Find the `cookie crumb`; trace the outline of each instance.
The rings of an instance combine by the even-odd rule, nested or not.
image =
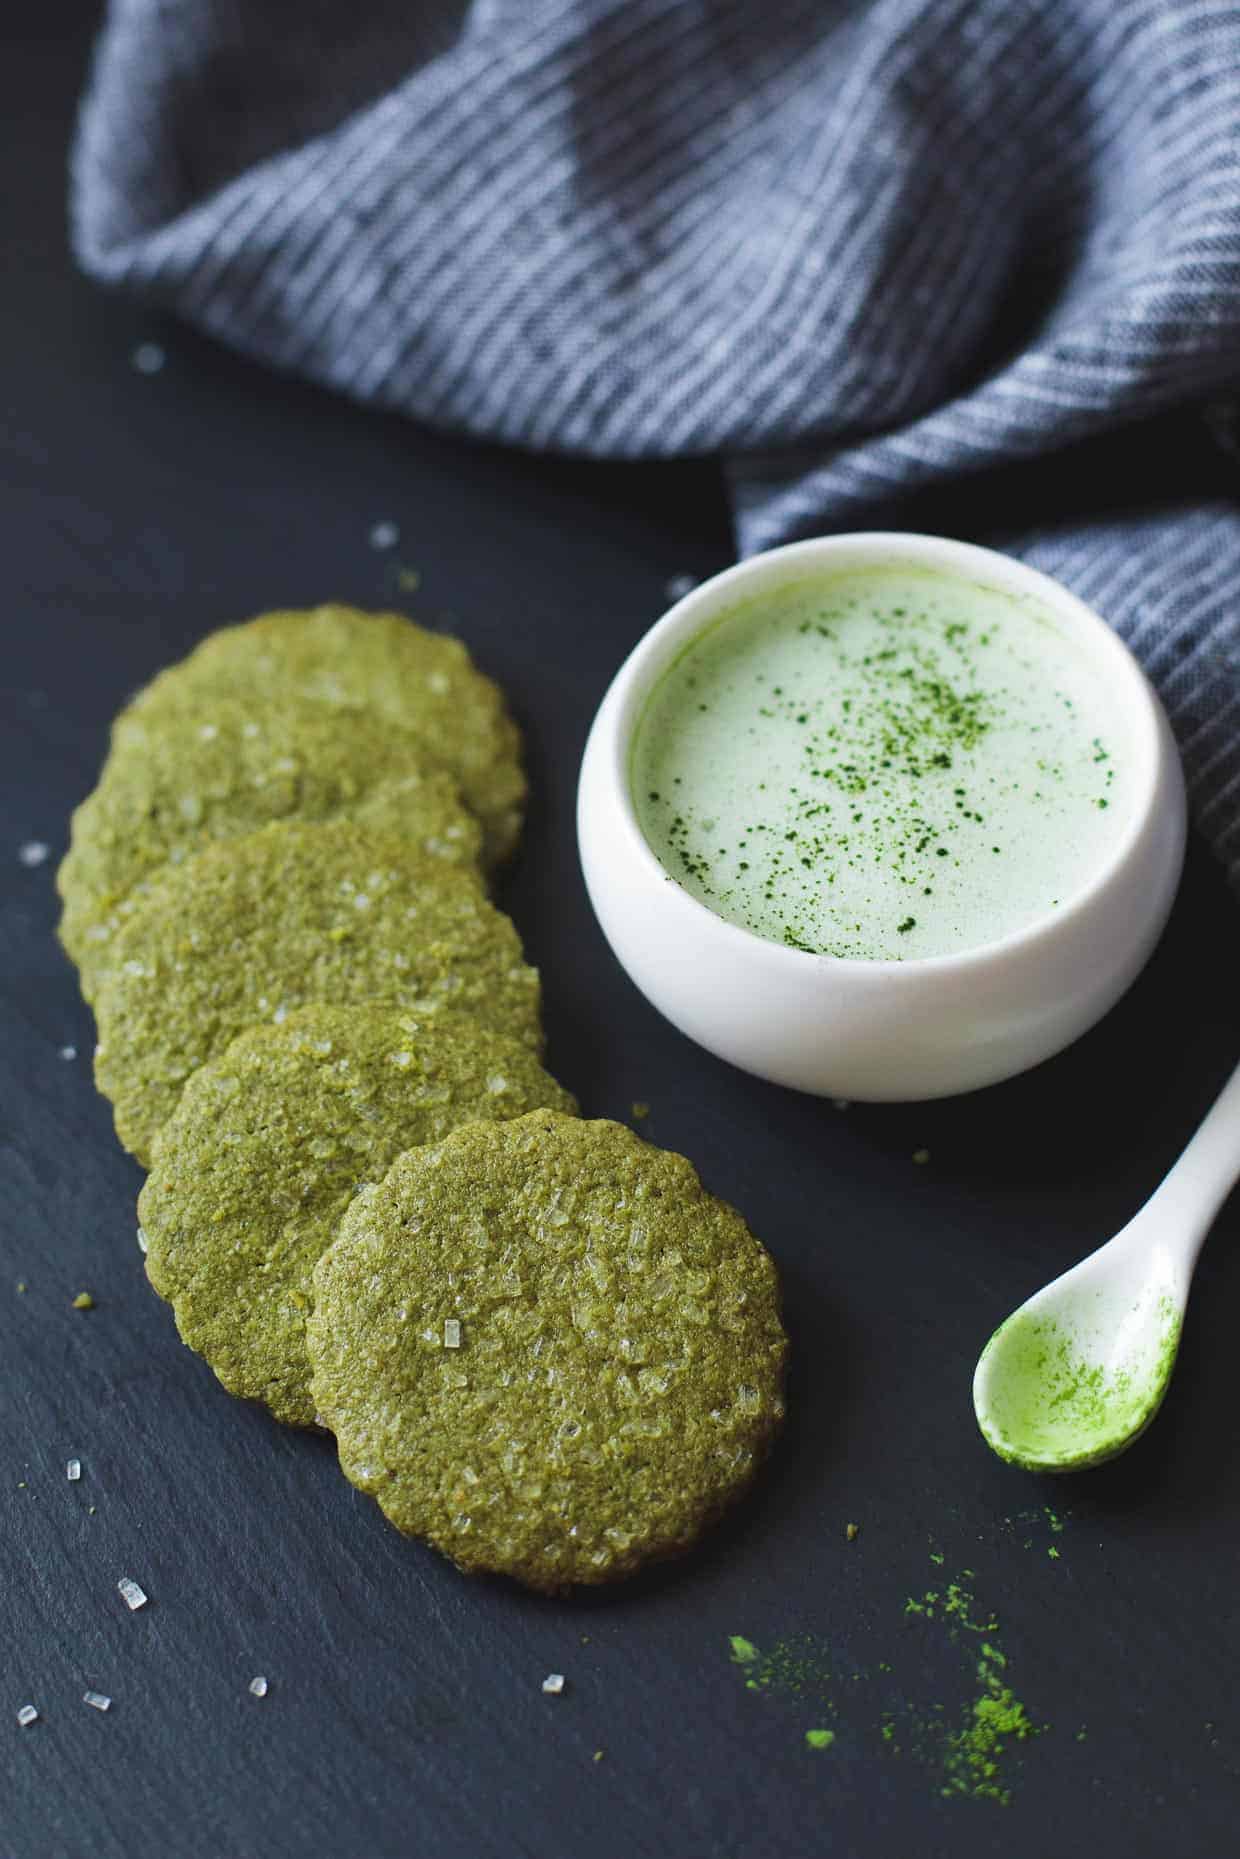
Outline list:
[[[95,1308],[95,1300],[92,1294],[86,1290],[77,1294],[72,1301],[72,1306],[75,1310],[84,1311]]]

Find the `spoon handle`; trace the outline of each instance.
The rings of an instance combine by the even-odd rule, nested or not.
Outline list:
[[[1171,1234],[1177,1234],[1189,1271],[1219,1209],[1240,1176],[1240,1066],[1236,1067],[1218,1098],[1176,1163],[1131,1225],[1156,1224],[1164,1240]]]

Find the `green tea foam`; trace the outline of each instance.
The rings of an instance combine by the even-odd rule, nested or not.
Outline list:
[[[686,646],[652,691],[635,731],[630,764],[631,793],[644,836],[670,876],[716,914],[766,939],[815,953],[866,959],[907,959],[959,952],[997,940],[1068,904],[1106,861],[1130,823],[1132,805],[1119,712],[1101,672],[1050,611],[1035,601],[934,570],[893,566],[799,580],[733,608]]]

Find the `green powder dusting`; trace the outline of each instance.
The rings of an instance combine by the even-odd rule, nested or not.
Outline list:
[[[730,1641],[732,1661],[745,1669],[746,1688],[755,1691],[772,1692],[816,1702],[830,1708],[827,1690],[834,1685],[833,1661],[827,1648],[811,1636],[795,1636],[779,1641],[770,1651],[763,1651],[742,1636],[733,1636]]]
[[[724,612],[681,650],[648,697],[633,738],[630,789],[643,834],[671,877],[723,918],[794,950],[902,961],[989,941],[1038,917],[1078,890],[1123,829],[1125,785],[1103,740],[1117,720],[1113,699],[1096,671],[1047,610],[996,589],[935,572],[895,566],[791,581]]]
[[[993,1390],[982,1428],[989,1444],[1000,1457],[1031,1469],[1063,1470],[1104,1460],[1145,1429],[1160,1405],[1178,1349],[1181,1317],[1173,1299],[1164,1295],[1158,1300],[1155,1344],[1115,1369],[1089,1359],[1075,1334],[1049,1318],[1018,1312],[1003,1325],[987,1347],[995,1352]],[[1052,1529],[1056,1528],[1054,1514],[1045,1512]]]
[[[1007,1744],[1013,1740],[1024,1741],[1039,1731],[1002,1677],[1007,1660],[994,1646],[983,1642],[976,1669],[977,1694],[960,1728],[948,1737],[941,1793],[946,1797],[957,1795],[976,1800],[991,1799],[1005,1805],[1010,1802],[1010,1791],[1002,1779],[1001,1761]]]
[[[1021,1511],[1000,1519],[1003,1536],[1007,1538],[1017,1537],[1024,1549],[1044,1551],[1050,1560],[1062,1560],[1062,1549],[1055,1541],[1047,1542],[1048,1535],[1053,1538],[1063,1534],[1068,1513],[1058,1513],[1046,1505],[1039,1508]]]
[[[983,1620],[972,1617],[976,1604],[971,1588],[963,1580],[948,1584],[943,1590],[931,1590],[919,1597],[909,1597],[905,1603],[905,1614],[918,1615],[931,1619],[941,1616],[965,1630],[972,1632],[994,1632],[998,1622],[992,1617]],[[942,1564],[943,1556],[931,1551],[931,1560]],[[971,1576],[972,1571],[961,1571],[965,1577]]]
[[[997,1640],[998,1620],[975,1595],[973,1570],[961,1569],[955,1580],[905,1600],[903,1612],[910,1628],[943,1636],[960,1654],[964,1703],[923,1702],[908,1694],[927,1665],[924,1646],[907,1648],[904,1660],[879,1660],[871,1670],[853,1668],[845,1648],[805,1635],[781,1640],[767,1651],[739,1634],[729,1640],[731,1661],[742,1669],[747,1689],[775,1701],[813,1707],[819,1722],[799,1731],[809,1749],[826,1749],[835,1745],[845,1713],[851,1733],[870,1738],[892,1757],[909,1757],[931,1770],[941,1797],[1008,1804],[1012,1795],[1012,1750],[1042,1733],[1048,1727],[1035,1721],[1008,1681],[1007,1659]],[[837,1720],[837,1728],[822,1723],[824,1715]]]

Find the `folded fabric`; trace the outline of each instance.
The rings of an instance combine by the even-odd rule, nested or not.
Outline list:
[[[1240,884],[1240,511],[1226,498],[1234,463],[1218,448],[1212,496],[1199,457],[1231,428],[1226,396],[1240,384],[1240,13],[1220,0],[712,0],[368,0],[112,0],[82,112],[73,165],[73,231],[80,263],[97,278],[142,290],[246,353],[419,418],[529,447],[604,456],[720,455],[726,463],[742,550],[832,528],[898,519],[911,493],[962,479],[949,527],[977,534],[963,480],[1041,456],[1051,485],[1064,450],[1122,428],[1134,513],[1083,509],[1035,534],[1021,534],[1022,506],[997,513],[1005,544],[1066,580],[1110,618],[1144,659],[1167,704],[1187,763],[1197,819]]]

